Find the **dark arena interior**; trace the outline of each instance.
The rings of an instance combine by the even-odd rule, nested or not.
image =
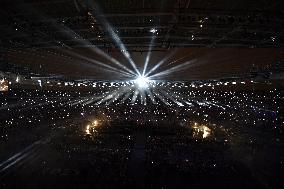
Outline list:
[[[58,188],[78,189],[84,188],[177,189],[181,188],[196,189],[279,189],[284,188],[284,10],[284,0],[61,0],[0,0],[0,189],[53,189]]]

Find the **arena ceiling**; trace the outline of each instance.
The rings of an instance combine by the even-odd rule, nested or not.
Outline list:
[[[182,79],[216,78],[244,72],[253,64],[265,65],[283,59],[284,32],[282,28],[284,24],[284,2],[280,0],[275,1],[263,0],[241,0],[237,1],[229,0],[102,0],[96,1],[92,0],[1,0],[0,5],[0,29],[1,33],[0,48],[3,60],[18,64],[22,64],[51,73],[71,75],[92,76],[99,78],[104,78],[105,74],[97,70],[91,71],[88,65],[84,67],[81,61],[97,60],[109,65],[108,57],[113,57],[123,63],[127,61],[122,55],[129,51],[138,68],[142,68],[150,51],[152,57],[148,64],[153,66],[167,56],[171,56],[164,66],[177,65],[193,59],[197,60],[195,66],[182,70],[179,74],[171,77]],[[106,53],[107,57],[101,54]]]

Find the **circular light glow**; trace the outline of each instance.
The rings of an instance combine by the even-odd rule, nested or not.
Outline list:
[[[139,76],[135,81],[135,82],[139,88],[143,89],[148,87],[149,78],[148,80],[148,78],[143,76]]]
[[[151,29],[150,30],[151,33],[156,33],[157,31],[157,29],[153,28]]]

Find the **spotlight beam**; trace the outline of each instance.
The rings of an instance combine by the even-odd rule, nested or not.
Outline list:
[[[65,52],[71,55],[84,60],[88,62],[90,62],[94,64],[96,64],[102,67],[107,71],[113,71],[119,74],[121,74],[128,77],[133,77],[133,75],[124,71],[118,69],[109,65],[103,63],[89,58],[81,55],[77,53],[68,51],[66,50],[62,50]]]
[[[137,88],[134,93],[132,98],[131,103],[134,104],[138,96],[139,92],[139,91]]]
[[[173,96],[172,96],[167,92],[165,90],[161,90],[162,93],[171,100],[179,106],[184,106],[181,102],[177,101],[174,97],[173,99]]]
[[[109,101],[105,104],[109,105],[114,102],[118,100],[119,98],[119,97],[123,96],[125,92],[130,88],[128,87],[120,87],[117,91],[116,96],[113,97],[112,100]]]
[[[147,105],[146,104],[146,96],[144,90],[140,90],[141,100],[141,104]]]
[[[72,39],[79,43],[80,44],[87,46],[92,46],[92,48],[89,48],[90,50],[99,55],[100,55],[116,65],[128,72],[132,74],[136,74],[133,71],[128,68],[117,61],[117,60],[110,56],[100,49],[96,47],[88,41],[83,38],[74,31],[69,28],[65,26],[58,26],[58,24],[55,24],[59,27],[64,29],[60,30],[62,31],[68,36]]]
[[[107,101],[108,100],[112,99],[114,95],[115,95],[119,92],[117,91],[112,92],[111,94],[109,94],[101,99],[101,100],[96,103],[96,105],[100,105],[102,103]]]
[[[90,43],[90,42],[86,40],[71,29],[63,25],[58,24],[53,18],[49,18],[45,16],[44,15],[45,20],[46,19],[52,20],[52,26],[55,27],[61,31],[67,36],[71,39],[85,46],[91,46],[93,47],[89,49],[105,58],[111,62],[115,64],[126,71],[132,74],[136,74],[134,72],[125,66],[120,63],[115,59],[104,52]],[[63,45],[67,47],[69,47],[63,43],[59,41],[56,41]],[[39,17],[43,17],[42,15],[41,15],[37,13]]]
[[[121,50],[122,54],[125,56],[132,67],[138,75],[141,75],[137,68],[136,64],[135,64],[130,55],[125,46],[122,42],[117,34],[113,31],[112,27],[111,27],[108,23],[106,27],[109,29],[107,29],[110,35],[115,42]]]
[[[165,91],[162,89],[160,89],[160,91],[164,96],[168,98],[175,103],[177,102],[174,98]]]
[[[154,90],[153,89],[154,94],[165,104],[168,106],[170,106],[170,104],[160,95],[158,91]]]
[[[83,106],[90,104],[91,104],[95,101],[101,98],[99,97],[92,97],[91,100],[89,100],[83,103]]]
[[[124,103],[126,99],[130,97],[131,93],[129,92],[127,92],[121,101],[121,103]]]
[[[154,97],[151,91],[152,90],[146,89],[146,92],[150,98],[153,104],[156,104],[156,102]]]
[[[112,98],[112,99],[107,102],[106,101],[106,105],[109,105],[116,101],[122,94],[123,96],[123,92],[121,95],[121,93],[117,93],[115,97]]]
[[[175,66],[164,71],[158,73],[148,77],[151,78],[160,77],[163,76],[168,75],[172,73],[176,72],[189,68],[191,65],[192,67],[192,64],[196,62],[196,59],[192,60],[191,60],[179,65]]]
[[[173,51],[167,56],[155,65],[150,71],[145,74],[145,77],[148,77],[149,75],[150,74],[160,67],[160,66],[170,59],[176,52],[176,51],[177,50]]]
[[[123,44],[121,40],[117,34],[107,20],[103,15],[102,13],[101,15],[100,12],[100,10],[98,4],[94,5],[96,4],[92,1],[88,1],[87,3],[89,7],[94,11],[90,12],[95,19],[96,15],[100,14],[99,19],[102,25],[107,32],[113,40],[115,43],[120,49],[122,53],[128,61],[134,70],[137,74],[138,76],[141,75],[136,66],[136,65],[132,59],[124,44]],[[95,11],[96,9],[96,13]]]
[[[186,104],[190,107],[194,106],[193,103],[189,102],[191,101],[183,100]]]
[[[146,58],[143,71],[142,76],[144,76],[149,62],[152,48],[153,43],[155,39],[155,37],[154,35],[151,39],[151,42],[150,43],[148,52]]]
[[[75,100],[69,101],[68,104],[69,106],[73,106],[84,103],[88,101],[90,97],[83,97],[85,98],[80,98]]]
[[[176,94],[172,92],[167,89],[163,89],[173,97],[177,99],[183,100],[183,98]]]

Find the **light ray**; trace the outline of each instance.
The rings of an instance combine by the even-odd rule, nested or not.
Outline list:
[[[154,94],[165,104],[168,106],[170,106],[170,104],[161,96],[157,90],[153,90]]]
[[[98,100],[102,97],[92,97],[91,99],[83,103],[83,106],[88,105],[94,103],[94,101]]]
[[[157,102],[156,102],[152,92],[150,91],[152,90],[146,89],[146,92],[150,98],[153,104],[157,104]]]
[[[98,105],[102,104],[102,103],[107,101],[108,100],[112,99],[114,95],[115,95],[119,92],[117,91],[112,92],[111,94],[109,94],[101,99],[101,100],[96,103],[96,105]]]
[[[124,44],[122,42],[118,35],[115,33],[113,29],[108,22],[104,22],[105,27],[107,30],[109,34],[115,42],[117,46],[121,49],[122,54],[125,56],[132,67],[138,75],[141,75],[136,66],[136,65],[132,59]]]
[[[88,41],[76,33],[76,32],[69,28],[65,26],[55,23],[55,26],[60,29],[61,29],[62,32],[67,36],[78,43],[83,45],[86,46],[90,46],[93,48],[88,48],[88,49],[101,56],[105,58],[119,67],[132,74],[136,74],[134,72],[125,66],[120,63],[114,58],[110,56],[100,49],[98,48],[89,41]]]
[[[112,99],[107,102],[106,101],[106,105],[109,105],[113,103],[122,95],[123,95],[123,93],[121,94],[122,93],[117,93]]]
[[[128,77],[133,77],[133,74],[128,73],[124,71],[118,69],[107,64],[105,64],[96,60],[92,59],[89,58],[81,55],[77,53],[64,50],[63,51],[73,56],[75,56],[84,60],[98,65],[103,67],[104,68],[109,68],[104,70],[111,71],[113,71]]]
[[[153,72],[166,62],[176,53],[176,50],[173,51],[159,62],[148,72],[144,75],[147,77],[148,77],[150,73],[151,74]]]
[[[168,90],[166,90],[172,97],[176,99],[178,105],[180,106],[184,106],[185,105],[184,102],[184,98],[179,96],[179,95],[176,94]]]
[[[140,90],[141,100],[141,104],[146,105],[147,104],[146,101],[147,100],[146,97],[144,90]]]
[[[179,65],[175,66],[164,71],[158,73],[151,76],[148,77],[150,78],[155,78],[171,74],[172,73],[180,71],[188,68],[193,65],[196,61],[196,59],[192,60],[191,60]]]
[[[165,90],[161,89],[161,92],[167,97],[179,106],[184,106],[181,102],[177,101],[174,97],[173,99],[173,96],[172,96],[167,92]]]
[[[89,41],[88,41],[79,35],[74,31],[68,27],[57,23],[53,18],[49,18],[45,16],[44,15],[45,19],[48,19],[52,21],[52,26],[57,28],[58,29],[71,39],[82,45],[86,46],[90,46],[93,48],[87,48],[89,49],[99,55],[100,55],[116,65],[128,72],[132,74],[136,74],[134,72],[125,66],[123,65],[115,59],[107,54],[105,52],[98,48]],[[59,41],[57,41],[59,44],[71,49],[69,46]],[[38,16],[43,17],[43,16],[37,13]]]
[[[97,17],[100,21],[102,25],[109,35],[120,49],[122,53],[128,61],[134,70],[137,74],[139,76],[141,75],[136,66],[125,46],[113,28],[107,20],[101,13],[99,17]],[[95,5],[95,2],[91,1],[88,1],[88,6],[94,11],[90,12],[89,13],[95,18],[96,18],[96,14],[97,15],[101,12],[98,4]]]
[[[152,36],[151,41],[150,43],[148,52],[146,58],[144,65],[142,76],[144,76],[149,62],[152,49],[152,46],[155,39],[155,36]]]
[[[126,93],[124,92],[128,90],[128,87],[122,87],[124,88],[119,88],[117,91],[116,95],[112,95],[115,97],[111,98],[113,99],[109,101],[105,104],[108,105],[109,105],[114,102],[118,100],[119,98],[120,97],[124,95],[122,94]]]
[[[130,97],[131,93],[129,92],[127,92],[125,96],[123,98],[120,103],[124,103],[126,99],[128,99]]]
[[[139,92],[139,91],[140,90],[136,89],[132,98],[131,103],[134,104],[138,96]]]
[[[193,107],[194,106],[193,103],[190,102],[186,100],[182,100],[190,107]]]
[[[89,97],[85,97],[85,98],[78,99],[71,101],[68,103],[70,106],[74,106],[82,103],[88,101]]]

